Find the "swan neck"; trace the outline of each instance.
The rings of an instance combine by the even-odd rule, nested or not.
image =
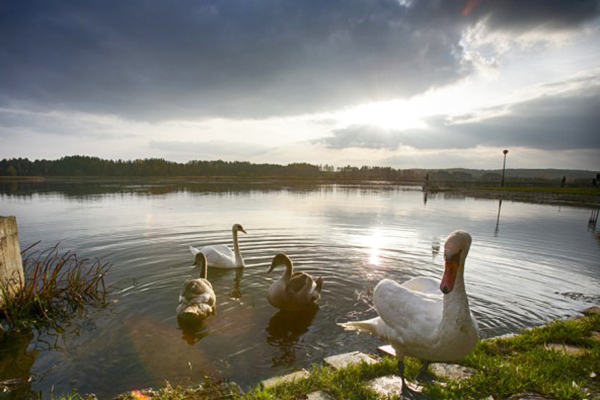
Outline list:
[[[468,298],[466,294],[464,278],[464,259],[458,269],[453,291],[448,294],[444,295],[443,302],[443,319],[461,317],[461,316],[470,315]]]
[[[293,273],[293,265],[291,261],[292,260],[287,259],[285,265],[286,269],[283,275],[283,279],[287,282],[290,281]]]
[[[244,266],[244,261],[241,254],[238,241],[238,231],[234,229],[233,232],[234,256],[235,254],[235,263],[237,267],[242,266]]]

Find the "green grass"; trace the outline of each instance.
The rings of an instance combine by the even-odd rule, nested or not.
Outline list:
[[[600,189],[589,187],[477,187],[473,189],[482,190],[489,190],[511,192],[538,193],[567,194],[572,195],[600,196]]]
[[[24,281],[18,283],[19,289],[14,297],[6,296],[7,300],[4,310],[0,310],[0,324],[6,330],[28,328],[57,324],[77,311],[87,305],[104,306],[107,293],[104,283],[104,275],[109,270],[109,265],[98,260],[91,262],[87,259],[78,259],[74,253],[67,252],[60,255],[58,245],[43,251],[34,251],[37,243],[22,252],[24,276]],[[0,286],[0,290],[6,295],[6,289]]]
[[[495,398],[506,398],[513,394],[527,392],[533,392],[557,399],[582,399],[586,397],[583,387],[599,393],[600,387],[597,381],[591,378],[590,374],[600,372],[600,342],[591,339],[590,332],[600,330],[600,317],[596,316],[583,319],[555,322],[547,326],[525,331],[521,335],[510,338],[485,341],[481,342],[472,353],[461,362],[465,365],[475,368],[478,372],[466,382],[452,382],[446,387],[431,385],[428,389],[433,398],[455,399],[487,397],[491,395]],[[544,347],[549,343],[554,343],[574,345],[587,349],[587,354],[580,356],[566,355],[560,352],[550,351]]]

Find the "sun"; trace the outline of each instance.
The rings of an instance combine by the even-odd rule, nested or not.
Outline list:
[[[380,127],[381,129],[393,130],[420,129],[427,128],[422,116],[422,112],[416,109],[412,103],[404,100],[393,100],[393,101],[370,103],[348,108],[341,111],[336,115],[339,124],[345,127],[356,125],[368,125]]]

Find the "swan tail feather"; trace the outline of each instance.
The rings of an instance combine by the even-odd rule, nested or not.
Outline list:
[[[197,249],[191,246],[189,246],[189,249],[192,254],[193,255],[195,256],[196,254],[200,253],[200,250]]]
[[[321,293],[322,288],[323,284],[323,279],[322,277],[318,277],[316,280],[316,291],[319,293]]]
[[[368,320],[360,321],[354,321],[342,323],[337,324],[341,326],[346,330],[353,331],[365,332],[377,335],[378,333],[377,326],[378,326],[377,322],[378,318]]]

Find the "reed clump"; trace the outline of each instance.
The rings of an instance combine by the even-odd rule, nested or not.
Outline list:
[[[59,252],[58,244],[48,249],[39,251],[35,249],[39,242],[22,251],[24,275],[24,280],[18,283],[19,289],[13,297],[5,296],[7,300],[4,309],[0,310],[0,328],[6,330],[37,327],[41,325],[56,324],[88,305],[100,307],[106,305],[107,290],[105,285],[104,278],[110,267],[109,263],[104,263],[99,260],[80,259],[72,252],[68,251],[63,253]],[[6,295],[6,289],[0,285],[0,289]]]

